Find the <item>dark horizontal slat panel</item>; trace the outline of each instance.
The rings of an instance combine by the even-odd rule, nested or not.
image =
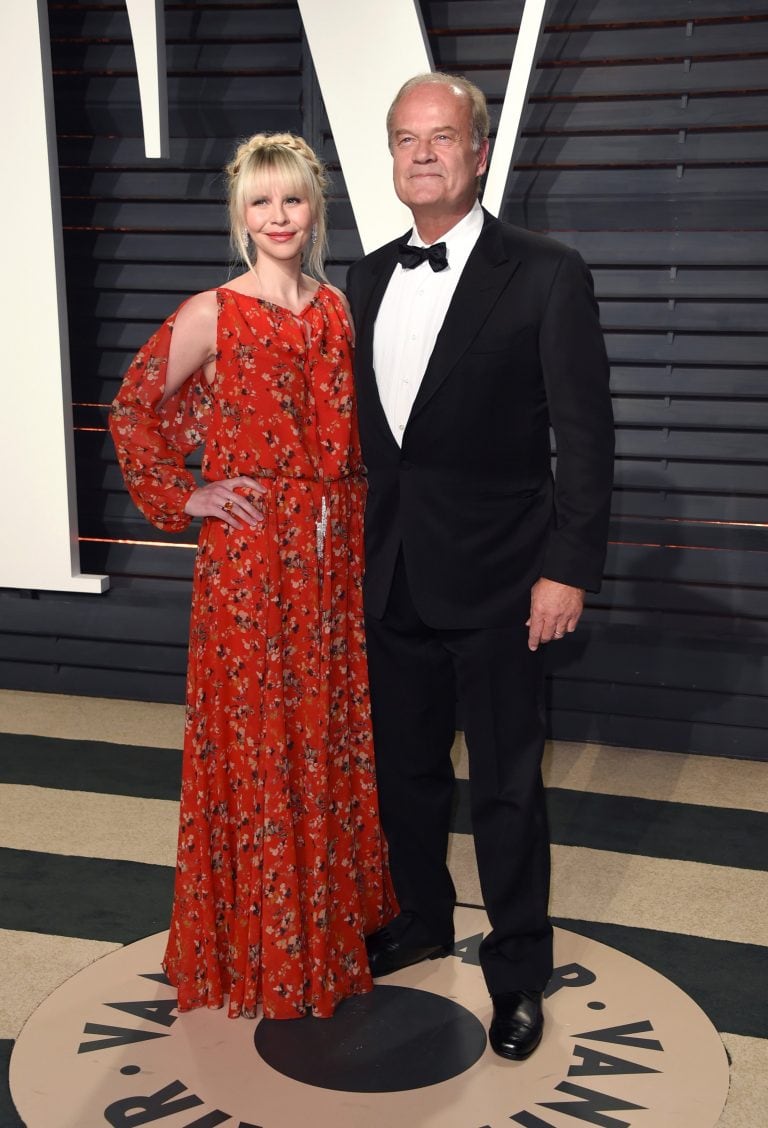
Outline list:
[[[146,158],[142,137],[106,136],[93,135],[89,137],[67,137],[61,139],[60,168],[65,170],[73,167],[128,168],[164,168],[221,170],[230,157],[234,147],[232,138],[178,135],[169,137],[169,154],[165,159]]]
[[[726,198],[722,193],[682,196],[645,194],[636,196],[600,196],[599,183],[583,195],[523,197],[518,193],[506,201],[501,217],[514,224],[541,232],[588,231],[622,234],[630,221],[633,231],[652,230],[654,224],[663,229],[697,230],[716,231],[738,226],[741,231],[750,230],[761,232],[765,231],[765,202],[758,189],[753,194],[733,192]]]
[[[768,302],[768,271],[760,268],[723,270],[714,268],[664,270],[639,266],[622,269],[597,268],[593,271],[596,293],[599,298],[611,299],[628,298],[659,298],[678,301],[688,299],[726,297],[730,300],[759,299],[764,303]],[[768,304],[763,304],[763,312],[768,312]]]
[[[150,263],[105,263],[96,265],[92,273],[92,281],[95,291],[103,293],[115,290],[124,293],[128,291],[158,291],[185,295],[213,288],[227,281],[226,273],[219,264],[211,265],[191,263]],[[88,296],[89,291],[75,291],[72,296],[75,304]]]
[[[720,0],[642,0],[641,4],[628,5],[627,0],[551,0],[547,8],[545,28],[599,24],[645,24],[655,22],[684,22],[696,18],[733,19],[752,15],[764,16],[766,12],[764,0],[729,0],[727,6]],[[427,30],[519,26],[524,7],[524,0],[473,0],[469,4],[464,0],[421,0]]]
[[[768,454],[768,400],[710,401],[691,398],[686,399],[669,397],[665,400],[648,396],[634,398],[622,395],[614,400],[614,415],[618,426],[639,426],[686,427],[716,430],[724,429],[729,430],[762,431],[766,434]],[[766,475],[768,485],[768,469]]]
[[[721,550],[725,553],[732,552],[737,555],[756,556],[759,564],[761,558],[767,569],[764,577],[756,577],[752,568],[750,574],[753,578],[751,582],[768,588],[768,528],[755,524],[731,523],[710,519],[702,521],[685,521],[675,516],[665,521],[638,515],[615,518],[610,529],[609,540],[642,546],[669,545],[682,550],[688,547],[692,549]],[[687,577],[681,573],[679,579],[683,582]]]
[[[156,546],[159,552],[164,552],[166,547],[181,551],[196,545],[199,533],[198,526],[191,526],[182,533],[169,534],[157,528],[147,521],[125,494],[127,504],[124,511],[111,517],[102,503],[99,511],[85,509],[80,511],[79,533],[82,541],[111,541],[132,542],[144,544],[149,548]]]
[[[768,357],[768,337],[743,333],[728,335],[682,332],[633,334],[607,331],[605,335],[608,353],[612,363],[626,364],[630,363],[710,365],[724,367],[736,364],[764,366]]]
[[[165,9],[166,42],[171,44],[176,40],[197,40],[201,42],[215,42],[219,40],[239,41],[244,38],[288,36],[300,36],[301,25],[298,9],[292,4],[267,4],[251,3],[242,6],[218,5],[206,0],[205,3],[188,4],[181,7],[166,2]],[[52,37],[52,49],[57,52],[71,38],[97,41],[105,39],[130,43],[130,27],[126,10],[119,5],[107,7],[102,10],[83,3],[74,6],[74,11],[56,3],[55,22],[55,33]]]
[[[653,623],[656,612],[674,612],[677,616],[686,615],[717,622],[725,618],[753,621],[768,636],[768,591],[675,583],[643,582],[630,578],[626,580],[611,580],[604,583],[601,593],[590,597],[591,608],[616,610],[620,616],[624,609],[631,609],[634,613],[651,612],[648,622]],[[763,698],[753,698],[764,724],[768,725],[768,715]],[[755,723],[743,716],[741,723]],[[733,721],[738,724],[738,718],[734,717]]]
[[[615,482],[618,487],[639,487],[651,490],[696,490],[727,494],[750,494],[761,496],[766,494],[766,467],[763,459],[756,459],[754,464],[742,464],[725,461],[687,460],[683,461],[670,457],[649,457],[641,460],[620,454],[615,463]]]
[[[669,492],[663,490],[614,489],[611,508],[614,517],[651,517],[672,520],[726,521],[768,525],[768,495],[738,497],[731,493],[695,493]]]
[[[588,263],[595,265],[617,265],[632,264],[672,266],[715,267],[735,266],[768,267],[768,240],[756,238],[753,232],[733,230],[707,231],[704,238],[701,232],[671,229],[667,230],[653,228],[646,231],[575,231],[567,229],[552,230],[553,237],[579,250]]]
[[[667,630],[660,632],[657,626],[630,628],[624,626],[591,622],[545,653],[545,664],[549,671],[561,676],[597,682],[607,679],[619,684],[643,686],[650,690],[655,686],[706,691],[715,695],[731,693],[764,697],[768,665],[768,657],[763,641],[748,638],[689,637],[682,632]]]
[[[91,696],[181,704],[185,698],[185,678],[177,674],[167,674],[162,670],[150,673],[122,669],[118,673],[98,667],[73,667],[12,662],[0,662],[0,686],[7,689],[81,696]]]
[[[757,642],[764,647],[768,645],[768,624],[764,619],[744,618],[725,613],[720,615],[713,613],[703,615],[696,612],[687,613],[675,611],[643,610],[621,606],[591,608],[585,605],[585,614],[593,626],[615,626],[624,631],[632,629],[653,629],[663,635],[673,632],[685,636],[689,641],[718,639],[721,643],[730,642],[738,644],[743,640]],[[648,702],[648,713],[653,713],[653,700],[660,687],[653,685],[649,689]],[[606,670],[602,677],[608,676]]]
[[[159,324],[189,296],[190,290],[182,289],[176,293],[143,291],[102,291],[96,290],[80,295],[84,305],[73,306],[76,309],[83,308],[88,310],[88,316],[107,319],[120,323],[124,321],[145,321]],[[72,321],[76,322],[76,314]]]
[[[9,591],[0,591],[0,608],[2,612],[2,631],[14,635],[24,630],[32,637],[45,637],[53,634],[76,639],[107,643],[117,641],[141,644],[152,643],[185,646],[190,612],[190,594],[188,585],[164,585],[161,590],[156,583],[152,590],[143,591],[133,583],[128,587],[111,586],[104,594],[69,596],[63,593],[47,593],[47,598],[28,599]]]
[[[699,462],[730,462],[749,461],[759,466],[765,476],[765,463],[766,441],[760,434],[700,431],[666,431],[649,428],[626,428],[618,430],[615,438],[618,458],[650,458],[689,459]],[[752,476],[752,480],[760,489],[760,475]]]
[[[302,131],[302,116],[296,105],[301,86],[297,79],[280,79],[285,88],[274,91],[274,79],[260,84],[254,79],[254,97],[234,103],[225,99],[206,106],[203,115],[191,96],[189,106],[169,105],[169,131],[171,135],[214,136],[231,138],[244,137],[259,131]],[[59,134],[110,134],[129,137],[142,137],[142,126],[139,108],[134,99],[106,104],[95,97],[91,102],[82,96],[56,94],[56,120]],[[267,102],[267,91],[273,91],[273,97]]]
[[[764,128],[768,120],[768,99],[765,94],[757,92],[741,92],[737,95],[724,96],[700,94],[689,97],[678,96],[637,98],[630,101],[620,99],[612,100],[607,98],[582,102],[549,103],[545,101],[530,103],[523,114],[522,135],[537,134],[614,131],[640,133],[653,130],[688,131],[759,126]],[[492,120],[497,121],[501,107],[497,104],[492,107]]]
[[[683,198],[725,192],[728,197],[761,199],[765,203],[766,172],[764,168],[713,168],[704,170],[694,166],[685,168],[684,175],[680,176],[671,168],[647,169],[566,169],[539,171],[513,170],[506,190],[513,195],[540,198],[542,202],[551,202],[555,196],[573,196],[578,198],[596,195],[601,202],[613,198],[639,199],[645,196],[654,197],[658,201],[669,198]],[[686,200],[686,206],[692,209],[695,200]]]
[[[645,27],[591,29],[587,31],[550,32],[545,36],[543,56],[545,60],[569,61],[573,60],[588,61],[610,60],[615,64],[638,58],[653,60],[671,56],[694,59],[694,63],[703,56],[752,55],[768,51],[768,20],[741,21],[737,19],[719,21],[714,24],[695,24],[692,28],[685,24]],[[720,12],[726,17],[729,12]]]
[[[623,70],[639,60],[657,65],[664,60],[691,58],[695,65],[704,60],[725,55],[747,55],[768,52],[768,25],[762,21],[746,23],[736,21],[712,26],[702,25],[697,27],[694,34],[688,36],[685,25],[620,28],[592,28],[587,31],[560,31],[546,30],[542,36],[537,62],[539,67],[574,67],[578,64],[609,63]],[[464,35],[459,31],[431,35],[432,49],[443,65],[468,67],[505,62],[513,57],[517,39],[516,30],[506,21],[502,28],[478,29]]]
[[[210,263],[218,265],[225,271],[231,254],[227,235],[222,231],[212,235],[196,233],[193,239],[185,235],[161,231],[147,233],[141,232],[102,233],[89,230],[66,230],[65,222],[64,243],[66,259],[74,266],[82,264],[83,271],[89,262],[105,263],[128,262],[141,264],[146,261],[152,263],[201,264]]]
[[[167,77],[167,93],[170,115],[186,106],[200,106],[201,101],[207,106],[215,107],[219,104],[221,120],[227,121],[233,107],[250,107],[254,120],[264,105],[297,105],[301,86],[298,58],[288,74],[271,73],[266,71],[262,74],[205,76],[203,85],[193,77]],[[58,75],[56,83],[57,125],[58,131],[65,131],[59,116],[59,106],[71,113],[84,113],[89,104],[92,112],[99,106],[108,113],[107,107],[138,107],[138,82],[136,77],[111,77]],[[205,118],[198,121],[198,132],[191,135],[208,135]]]
[[[708,396],[731,400],[763,397],[768,389],[768,375],[761,369],[710,368],[640,365],[629,367],[614,365],[611,370],[611,387],[614,394],[661,395],[700,397]]]
[[[80,546],[81,567],[83,572],[88,573],[129,576],[144,576],[154,578],[166,577],[174,579],[189,579],[192,574],[195,552],[194,547],[185,547],[177,545],[154,545],[89,542],[81,539]]]
[[[659,329],[681,331],[711,331],[715,325],[718,333],[764,333],[766,340],[766,354],[768,358],[768,301],[758,302],[746,302],[731,298],[727,291],[722,302],[679,300],[638,301],[613,300],[605,297],[601,303],[601,322],[606,329]]]
[[[726,133],[720,132],[692,133],[681,139],[675,135],[651,133],[621,136],[535,137],[525,138],[514,154],[517,167],[582,166],[608,166],[665,165],[670,168],[682,163],[688,168],[694,165],[715,166],[720,164],[768,162],[768,130],[755,131]]]
[[[247,43],[235,41],[216,44],[207,44],[199,38],[196,43],[172,43],[166,35],[166,65],[169,79],[179,75],[197,75],[202,80],[229,73],[246,74],[255,71],[265,74],[272,72],[297,71],[301,63],[301,44],[298,36],[288,37],[274,34],[264,41],[252,40]],[[135,51],[130,44],[60,41],[52,51],[54,77],[64,77],[67,72],[75,72],[80,79],[88,79],[92,76],[119,76],[136,74]]]
[[[689,69],[681,62],[650,62],[638,65],[573,67],[552,65],[537,68],[532,77],[530,96],[536,100],[571,100],[580,98],[684,95],[765,92],[765,58],[739,60],[736,68],[733,60],[721,61],[696,60]],[[508,64],[488,68],[466,64],[458,69],[477,82],[488,96],[503,99],[508,78]]]
[[[639,579],[675,581],[692,583],[765,586],[768,575],[768,548],[764,551],[733,551],[711,548],[674,547],[675,539],[671,536],[659,544],[648,543],[626,544],[609,543],[605,571],[606,577],[617,578],[635,577]]]
[[[184,206],[193,201],[214,201],[221,204],[227,195],[222,171],[183,170],[152,162],[147,168],[124,171],[81,169],[63,169],[60,176],[62,199],[87,197],[96,200],[103,198],[114,200],[175,200]]]
[[[762,730],[765,737],[768,723],[763,701],[759,698],[742,695],[716,694],[684,690],[669,690],[659,695],[656,719],[729,725]],[[602,714],[618,714],[628,716],[642,716],[647,706],[647,689],[643,687],[590,682],[560,678],[551,682],[550,691],[551,707],[556,710],[573,711],[590,711]]]
[[[182,205],[160,201],[145,202],[129,200],[124,201],[107,199],[86,200],[62,199],[62,209],[65,224],[101,228],[135,228],[145,230],[198,233],[224,232],[226,225],[225,207],[219,201],[203,202],[196,200],[187,201]]]
[[[185,676],[187,657],[186,648],[155,645],[144,646],[120,640],[109,642],[96,642],[91,639],[75,639],[56,636],[34,636],[24,633],[13,635],[0,632],[0,663],[14,661],[23,664],[52,665],[89,668],[96,664],[103,670],[130,670],[137,673],[157,673]]]
[[[86,477],[87,485],[79,484],[77,493],[80,535],[90,537],[103,536],[106,528],[115,529],[118,525],[126,530],[126,539],[161,540],[149,534],[154,527],[146,521],[142,526],[140,535],[129,536],[127,532],[130,521],[139,524],[139,516],[135,505],[127,492],[108,492],[103,482],[93,482],[88,480],[87,475],[80,474],[80,483]],[[194,539],[191,534],[185,534],[188,542]],[[116,466],[114,472],[119,475]]]

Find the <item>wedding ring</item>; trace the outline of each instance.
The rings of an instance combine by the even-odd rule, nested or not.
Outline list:
[[[233,502],[231,498],[222,503],[222,508],[225,512],[229,513],[233,510]]]

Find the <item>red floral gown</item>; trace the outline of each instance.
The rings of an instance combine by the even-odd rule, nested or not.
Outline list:
[[[300,315],[225,288],[218,289],[217,372],[210,387],[197,374],[160,410],[157,405],[163,392],[173,316],[135,357],[115,402],[110,425],[128,488],[143,513],[160,528],[180,530],[190,522],[182,510],[195,484],[183,456],[204,440],[203,475],[208,481],[247,474],[265,484],[262,525],[235,530],[219,519],[204,519],[194,570],[179,841],[173,910],[164,970],[178,990],[179,1010],[221,1006],[228,992],[230,1016],[254,1015],[260,1001],[265,1017],[330,1016],[342,998],[372,989],[363,937],[397,912],[387,868],[376,795],[362,612],[362,527],[365,487],[353,401],[350,330],[341,302],[329,287],[322,286]]]

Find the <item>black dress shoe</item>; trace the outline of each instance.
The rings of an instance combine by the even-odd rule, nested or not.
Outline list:
[[[489,1041],[494,1052],[503,1057],[514,1060],[522,1060],[528,1057],[537,1047],[541,1041],[544,1023],[541,1003],[542,991],[520,991],[492,996],[494,1012],[489,1032]]]
[[[388,926],[384,926],[366,938],[366,946],[371,973],[374,978],[384,976],[427,959],[439,958],[450,954],[454,944],[420,946],[407,943],[407,936],[397,936]]]

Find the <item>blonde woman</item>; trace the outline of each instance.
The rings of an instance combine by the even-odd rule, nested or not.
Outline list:
[[[172,918],[164,970],[178,992],[179,1010],[221,1006],[228,994],[228,1014],[280,1018],[331,1015],[342,998],[372,989],[364,938],[397,912],[378,818],[361,601],[364,480],[353,397],[351,324],[343,297],[323,279],[326,175],[310,146],[292,134],[256,135],[240,145],[227,168],[231,238],[248,269],[224,285],[189,298],[138,353],[115,400],[110,426],[128,489],[142,512],[159,528],[181,530],[196,516],[203,519],[194,571],[178,857]],[[184,464],[186,454],[204,442],[201,486]]]

